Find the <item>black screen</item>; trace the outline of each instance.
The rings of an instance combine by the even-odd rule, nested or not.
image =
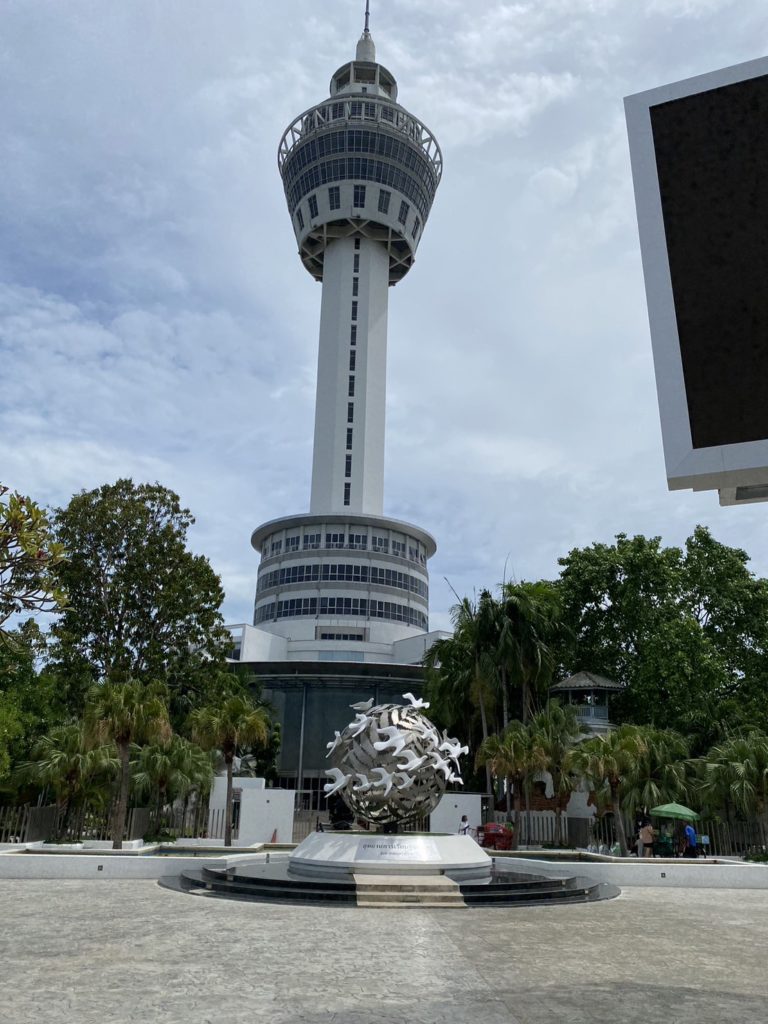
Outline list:
[[[693,446],[699,448],[768,438],[768,76],[761,77],[650,107],[651,119]]]

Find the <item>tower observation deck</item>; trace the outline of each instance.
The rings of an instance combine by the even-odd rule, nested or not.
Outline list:
[[[388,289],[402,280],[411,268],[442,176],[442,154],[434,136],[421,121],[398,104],[398,83],[378,60],[367,21],[354,58],[332,74],[329,98],[309,108],[290,124],[279,143],[278,162],[301,263],[322,287],[310,512],[266,523],[254,531],[251,544],[261,554],[253,625],[290,642],[291,657],[311,660],[353,649],[357,660],[392,660],[391,644],[428,632],[428,559],[437,549],[433,538],[420,528],[384,517],[383,507]]]

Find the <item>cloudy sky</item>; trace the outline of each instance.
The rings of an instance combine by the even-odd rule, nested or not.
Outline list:
[[[176,489],[198,519],[190,541],[224,578],[228,622],[249,621],[258,564],[248,540],[256,524],[308,508],[320,288],[300,266],[276,166],[276,148],[284,127],[303,109],[325,98],[331,72],[351,57],[363,23],[361,0],[4,0],[0,50],[0,479],[50,505],[64,504],[74,492],[128,475]],[[722,541],[747,548],[757,573],[768,574],[763,505],[721,510],[715,494],[667,493],[622,103],[630,93],[764,55],[768,39],[762,0],[375,0],[372,27],[379,58],[398,77],[401,102],[433,129],[444,151],[445,172],[414,270],[390,295],[386,512],[430,529],[440,545],[432,564],[432,626],[445,628],[453,597],[444,577],[461,593],[508,578],[554,577],[560,554],[621,532],[657,535],[678,545],[702,522]]]

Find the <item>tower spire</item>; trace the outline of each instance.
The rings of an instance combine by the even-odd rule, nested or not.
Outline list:
[[[364,30],[362,35],[357,45],[356,60],[376,63],[376,54],[374,42],[370,33],[370,0],[366,0]]]

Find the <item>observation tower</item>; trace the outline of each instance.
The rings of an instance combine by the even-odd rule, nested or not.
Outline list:
[[[383,502],[388,291],[410,273],[442,173],[442,155],[436,139],[423,123],[398,103],[398,85],[392,73],[377,61],[366,3],[365,26],[354,59],[342,65],[330,79],[330,96],[299,115],[287,128],[279,144],[278,162],[301,263],[322,288],[310,512],[269,521],[253,531],[251,543],[261,556],[252,627],[232,627],[238,661],[270,663],[253,667],[261,677],[296,676],[301,661],[313,687],[326,687],[330,696],[333,681],[317,669],[320,662],[333,662],[336,675],[353,674],[366,697],[372,695],[383,666],[411,666],[393,685],[395,691],[421,683],[420,658],[435,638],[429,634],[428,560],[436,551],[435,541],[425,529],[384,516]],[[299,778],[302,773],[306,712],[306,690],[300,725]],[[345,694],[338,713],[348,714],[349,694]],[[265,681],[271,700],[279,707],[270,682]]]

